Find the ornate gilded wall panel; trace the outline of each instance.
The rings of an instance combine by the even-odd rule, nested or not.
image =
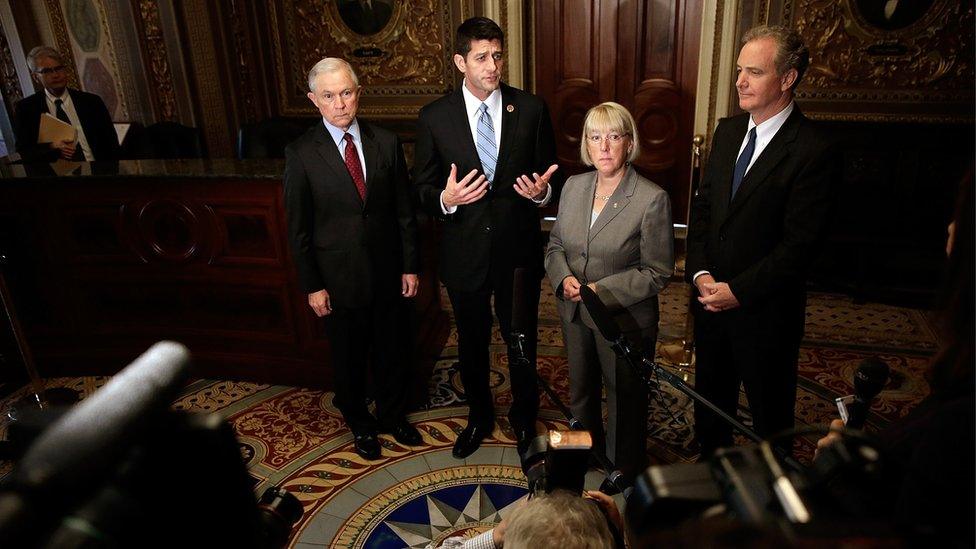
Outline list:
[[[363,115],[376,118],[406,118],[416,114],[420,106],[451,89],[455,81],[455,71],[451,58],[454,31],[461,18],[462,0],[374,0],[375,12],[366,18],[354,11],[360,5],[350,0],[323,2],[315,0],[277,0],[269,5],[270,25],[272,32],[273,66],[278,84],[278,107],[281,115],[311,115],[315,112],[307,97],[307,70],[320,59],[329,56],[345,58],[353,64],[367,92],[359,106]]]
[[[143,57],[146,61],[151,84],[150,92],[159,121],[175,121],[177,117],[176,101],[173,81],[168,60],[167,48],[160,19],[159,8],[156,0],[139,0],[137,10],[141,34],[140,39],[140,44],[143,49]]]
[[[813,117],[840,120],[901,121],[933,122],[938,121],[972,121],[974,94],[974,10],[972,1],[938,0],[785,0],[781,4],[784,21],[796,27],[810,48],[811,66],[796,96]]]
[[[11,113],[15,104],[23,98],[13,56],[2,24],[0,24],[0,81],[3,87],[2,92],[5,105]]]

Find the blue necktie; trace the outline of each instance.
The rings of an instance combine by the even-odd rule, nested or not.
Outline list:
[[[756,128],[754,127],[748,132],[748,141],[744,149],[738,158],[734,168],[730,201],[734,197],[742,182],[755,151],[756,143]]]
[[[482,103],[480,107],[481,114],[478,121],[477,128],[477,151],[482,164],[485,176],[488,181],[490,187],[494,177],[497,159],[494,132],[490,115],[488,113],[486,104]]]

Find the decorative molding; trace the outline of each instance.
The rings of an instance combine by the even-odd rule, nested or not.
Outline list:
[[[149,63],[149,74],[152,83],[150,94],[153,99],[159,120],[174,121],[178,119],[174,85],[169,65],[166,43],[160,19],[159,8],[156,0],[139,0],[138,10],[142,33],[141,42],[144,54]]]
[[[68,72],[68,85],[73,88],[80,89],[79,76],[74,60],[73,50],[64,17],[60,0],[45,0],[49,20],[51,24],[51,29],[54,36],[57,48],[64,57],[63,61],[70,70]]]
[[[210,18],[207,10],[209,2],[205,0],[187,0],[182,3],[183,17],[188,45],[186,49],[189,53],[194,78],[197,85],[196,104],[202,120],[202,127],[210,156],[214,158],[231,158],[234,154],[231,132],[226,115],[226,95],[214,73],[214,68],[220,66],[214,42],[214,23]]]
[[[3,26],[2,21],[0,21],[0,82],[2,82],[2,90],[4,103],[7,104],[8,112],[13,113],[13,106],[23,98],[14,58],[9,44],[7,38],[7,33]]]
[[[254,56],[248,43],[247,34],[247,16],[240,0],[228,0],[233,37],[234,51],[236,64],[238,84],[241,88],[239,94],[243,103],[243,121],[249,124],[258,120],[258,110],[255,103],[256,95],[250,67],[250,62]]]
[[[784,22],[795,27],[810,48],[811,64],[796,94],[807,112],[825,119],[887,121],[973,121],[974,79],[975,78],[973,48],[974,11],[972,2],[958,2],[947,0],[930,0],[930,6],[915,14],[915,20],[882,28],[868,21],[858,7],[859,0],[824,2],[820,0],[797,0],[784,2]]]
[[[360,103],[360,113],[367,117],[388,117],[413,116],[424,103],[453,89],[455,78],[451,55],[454,29],[464,5],[460,0],[424,0],[394,3],[389,22],[374,35],[358,35],[344,23],[336,2],[322,2],[310,0],[276,0],[268,5],[271,34],[273,69],[278,85],[278,111],[284,115],[307,115],[315,112],[305,96],[307,88],[306,78],[307,70],[322,57],[331,56],[347,59],[355,66],[360,80],[367,90]]]

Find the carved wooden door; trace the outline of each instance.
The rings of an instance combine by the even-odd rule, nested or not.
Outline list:
[[[670,192],[675,223],[686,223],[701,16],[701,0],[534,0],[535,90],[549,103],[555,127],[559,162],[568,175],[588,170],[578,159],[583,119],[588,108],[604,101],[616,101],[627,107],[636,119],[642,152],[635,161],[638,171]]]

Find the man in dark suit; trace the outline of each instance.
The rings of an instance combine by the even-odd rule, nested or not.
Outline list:
[[[396,134],[356,118],[361,87],[351,66],[342,59],[324,58],[309,71],[309,97],[324,119],[287,147],[284,194],[289,236],[300,280],[314,314],[326,318],[326,331],[330,339],[335,392],[334,402],[354,434],[355,450],[366,459],[380,458],[377,431],[391,432],[396,440],[405,445],[420,445],[421,434],[405,420],[412,351],[405,320],[418,287],[419,259],[411,189],[401,145]],[[367,358],[372,365],[377,417],[372,416],[366,406],[366,378]]]
[[[538,390],[535,375],[537,311],[541,278],[543,246],[538,208],[552,199],[556,180],[550,181],[556,169],[554,137],[548,110],[542,99],[500,82],[503,60],[503,33],[496,23],[480,16],[464,21],[457,30],[454,63],[465,78],[459,89],[422,108],[419,119],[414,170],[421,206],[443,224],[439,270],[453,306],[457,328],[461,377],[469,407],[468,424],[455,443],[453,455],[460,459],[475,451],[494,426],[493,400],[489,384],[489,346],[491,338],[491,298],[505,341],[510,343],[514,270],[519,267],[528,269],[524,300],[527,320],[525,353],[530,366],[510,368],[513,401],[508,416],[521,450],[534,435],[538,403]],[[509,347],[510,365],[516,361]]]
[[[25,162],[53,162],[59,157],[69,160],[105,161],[118,159],[120,151],[118,140],[111,117],[102,99],[96,95],[73,89],[67,88],[67,68],[59,51],[46,46],[40,46],[31,50],[28,56],[28,65],[36,82],[42,86],[42,90],[18,102],[15,107],[15,128],[16,150]],[[76,140],[51,143],[38,143],[39,124],[42,113],[48,113],[73,126],[78,134]]]
[[[695,319],[696,349],[696,389],[726,412],[736,414],[740,382],[744,385],[756,432],[765,437],[794,426],[798,353],[804,327],[806,275],[827,221],[832,186],[837,180],[837,155],[828,136],[816,124],[804,117],[793,101],[794,90],[808,64],[808,53],[797,32],[785,28],[763,26],[747,31],[737,64],[737,91],[744,114],[721,120],[716,128],[704,177],[692,206],[685,273],[699,293]],[[732,445],[732,428],[702,406],[695,406],[696,435],[706,458],[717,448]]]

